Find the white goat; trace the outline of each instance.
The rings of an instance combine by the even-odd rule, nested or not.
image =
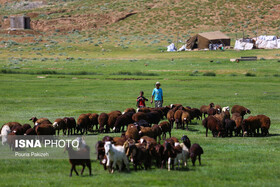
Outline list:
[[[4,125],[1,131],[2,143],[3,146],[7,141],[7,137],[8,135],[11,131],[9,126],[8,125]]]
[[[230,107],[228,105],[227,107],[223,107],[222,110],[222,112],[225,112],[230,110]]]
[[[125,150],[123,146],[116,146],[111,143],[112,142],[107,141],[104,146],[105,150],[105,153],[107,158],[107,162],[106,166],[109,167],[110,167],[110,163],[113,162],[111,170],[111,173],[114,173],[114,170],[116,167],[117,164],[119,168],[119,171],[121,171],[123,163],[125,164],[128,171],[129,171],[129,163],[127,157],[125,153]]]
[[[190,157],[189,149],[188,149],[184,143],[181,143],[175,142],[175,146],[176,146],[180,145],[178,146],[182,147],[182,153],[178,153],[175,159],[174,160],[174,165],[176,166],[178,163],[178,170],[182,161],[182,169],[185,166],[187,166],[187,161]]]

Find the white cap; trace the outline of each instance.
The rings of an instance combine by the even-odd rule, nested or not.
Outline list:
[[[156,82],[155,86],[156,85],[160,85],[160,82]]]

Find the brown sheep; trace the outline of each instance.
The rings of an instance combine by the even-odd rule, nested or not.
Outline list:
[[[145,108],[139,108],[137,112],[137,113],[140,112],[146,113],[151,112],[151,109],[147,107],[143,107]]]
[[[142,136],[147,136],[153,138],[154,138],[154,133],[151,127],[145,127],[141,126],[140,129],[139,134],[142,138]]]
[[[135,122],[139,122],[137,121],[143,120],[147,121],[147,118],[146,113],[142,112],[138,112],[134,114],[133,113],[132,120]]]
[[[34,128],[30,128],[27,130],[26,131],[24,135],[37,135],[35,129]]]
[[[77,133],[79,133],[79,130],[81,134],[84,134],[86,131],[86,135],[88,132],[88,128],[89,130],[90,124],[89,115],[87,114],[82,114],[78,117],[77,122],[76,130],[77,128]]]
[[[37,135],[55,135],[55,130],[52,125],[50,122],[50,124],[48,123],[43,123],[43,124],[35,126],[35,130]]]
[[[206,129],[206,136],[207,138],[208,130],[209,128],[212,131],[213,137],[220,136],[222,135],[223,131],[222,122],[213,116],[208,116],[208,117],[204,119],[202,123],[203,125]]]
[[[120,111],[114,111],[109,113],[108,114],[108,125],[106,127],[106,131],[104,132],[109,132],[111,127],[112,130],[114,127],[114,125],[118,117],[122,115]]]
[[[139,132],[137,128],[134,124],[130,124],[130,126],[129,124],[125,133],[126,140],[127,139],[135,139],[133,140],[138,141],[140,139]]]
[[[132,112],[128,112],[122,115],[117,118],[115,123],[114,126],[113,130],[116,132],[120,132],[121,130],[124,131],[124,127],[129,125],[130,124],[134,122],[132,118],[133,118],[134,113]]]
[[[222,107],[220,105],[216,105],[215,104],[214,109],[216,109],[217,114],[221,113],[222,111]]]
[[[255,116],[249,116],[248,118],[243,120],[242,124],[243,136],[246,136],[248,133],[248,135],[252,135],[257,136],[255,135],[259,134],[259,130],[261,127],[261,123],[259,118]],[[257,129],[257,134],[256,132]]]
[[[158,142],[160,143],[162,131],[159,125],[155,124],[152,126],[152,129],[154,134],[154,138],[156,141],[158,136]]]
[[[72,117],[66,117],[62,119],[66,122],[65,123],[67,128],[68,133],[68,137],[71,133],[71,135],[75,134],[76,124],[76,120]]]
[[[125,136],[121,136],[123,137],[114,137],[113,139],[114,145],[119,145],[123,146],[126,141],[126,140]]]
[[[175,121],[174,116],[175,112],[173,110],[169,110],[167,114],[167,119],[171,125],[172,129],[173,127],[173,125]]]
[[[108,125],[108,118],[109,118],[108,114],[105,113],[101,113],[98,118],[99,128],[99,132],[104,132],[106,130],[105,127],[106,126]]]
[[[49,120],[48,118],[42,118],[38,119],[35,117],[33,117],[29,120],[33,122],[35,126],[39,125],[43,123],[47,123],[52,124]]]
[[[198,157],[199,163],[201,166],[201,154],[202,154],[204,153],[202,148],[198,143],[197,145],[196,143],[192,145],[190,149],[190,156],[194,167],[195,165],[196,157]]]
[[[200,108],[201,115],[202,113],[205,119],[205,113],[206,115],[209,109],[214,107],[214,103],[210,103],[209,105],[202,105]]]
[[[166,133],[169,132],[169,136],[171,137],[171,132],[172,128],[170,123],[167,121],[163,121],[165,122],[161,122],[159,126],[161,128],[162,132],[162,139],[166,139]]]
[[[98,119],[99,115],[96,113],[92,113],[89,117],[89,119],[92,127],[93,129],[95,125],[96,129],[97,131],[98,129]]]
[[[243,120],[239,113],[233,113],[231,119],[231,120],[235,121],[236,126],[235,131],[235,136],[238,136],[239,135],[242,128],[241,125]]]
[[[31,125],[29,124],[25,124],[22,126],[24,130],[24,132],[25,134],[27,130],[31,128]]]
[[[128,112],[131,112],[136,113],[136,110],[133,108],[127,108],[127,110],[126,108],[122,114],[124,114]]]
[[[191,120],[191,117],[189,112],[183,111],[181,117],[182,128],[184,131],[184,127],[186,123],[186,128],[188,131],[188,125]]]
[[[241,115],[242,119],[244,119],[244,115],[249,114],[252,112],[247,108],[243,106],[239,105],[234,105],[231,110],[232,115],[234,113],[239,113]]]
[[[176,129],[180,128],[182,124],[181,118],[183,111],[184,110],[178,110],[174,113],[174,117],[176,125]]]
[[[267,136],[265,135],[269,134],[269,131],[268,131],[270,127],[271,121],[269,117],[264,115],[257,115],[257,117],[260,121],[261,125],[261,131],[262,135]]]
[[[59,135],[59,131],[62,130],[64,136],[65,134],[66,136],[66,132],[67,128],[66,124],[64,120],[60,118],[58,118],[54,121],[53,126],[54,128],[57,132],[58,137]]]

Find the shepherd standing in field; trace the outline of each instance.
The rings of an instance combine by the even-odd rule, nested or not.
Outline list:
[[[156,82],[156,89],[155,87],[152,93],[151,102],[152,105],[154,99],[155,102],[155,108],[157,108],[162,107],[163,101],[163,93],[161,88],[160,87],[160,82]]]

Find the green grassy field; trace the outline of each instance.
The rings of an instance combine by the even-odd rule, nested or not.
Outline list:
[[[186,133],[193,143],[198,143],[203,147],[202,166],[192,167],[189,161],[189,169],[178,171],[169,171],[154,168],[148,171],[110,174],[92,157],[93,176],[89,178],[87,168],[84,177],[76,176],[69,178],[70,165],[67,160],[0,160],[0,186],[73,186],[77,185],[90,186],[104,185],[117,186],[187,186],[278,186],[280,173],[279,167],[280,159],[280,121],[278,105],[280,97],[280,64],[277,59],[280,50],[258,50],[242,52],[231,51],[167,53],[163,53],[154,46],[150,51],[144,47],[102,53],[100,49],[78,46],[74,50],[68,49],[62,50],[69,55],[61,57],[56,50],[50,51],[40,51],[41,55],[36,56],[36,52],[28,47],[23,47],[23,51],[9,54],[9,49],[0,49],[0,104],[0,124],[12,121],[17,121],[21,123],[31,123],[27,120],[33,116],[40,117],[46,117],[53,121],[58,117],[72,116],[76,118],[82,113],[95,112],[109,112],[113,110],[123,110],[128,107],[135,107],[135,100],[140,90],[149,98],[156,81],[160,81],[164,92],[164,105],[178,103],[198,108],[202,105],[213,102],[222,106],[244,105],[252,110],[252,115],[265,114],[271,118],[270,137],[245,137],[221,138],[205,137],[205,129],[201,126],[201,121],[195,121],[190,127],[190,131],[173,130],[171,135],[179,138]],[[254,55],[267,59],[250,62],[231,63],[228,59]],[[203,76],[207,72],[214,72],[216,76]],[[102,138],[105,134],[98,134],[98,139]],[[121,134],[109,134],[116,137]],[[245,76],[249,73],[254,76]],[[95,145],[90,145],[93,150]]]

